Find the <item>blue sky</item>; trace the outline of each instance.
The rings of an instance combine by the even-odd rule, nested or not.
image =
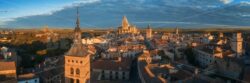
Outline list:
[[[81,25],[83,28],[87,28],[91,27],[96,28],[104,28],[115,27],[119,26],[123,15],[126,15],[131,24],[137,25],[139,27],[144,27],[148,24],[150,24],[154,27],[176,27],[174,26],[183,27],[241,27],[250,26],[250,0],[0,0],[0,27],[5,28],[38,28],[47,25],[51,27],[60,27],[67,28],[74,27],[75,17],[75,7],[80,6]]]

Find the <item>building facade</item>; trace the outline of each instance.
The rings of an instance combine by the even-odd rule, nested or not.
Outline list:
[[[0,83],[11,82],[16,82],[17,75],[16,70],[16,66],[14,61],[10,62],[1,62],[0,60]]]
[[[242,55],[243,51],[242,47],[244,46],[242,46],[243,42],[242,34],[240,32],[236,32],[238,33],[233,34],[233,36],[231,40],[231,46],[232,50],[236,52],[237,53],[237,57],[240,57]]]
[[[117,60],[113,60],[109,59],[109,60],[106,59],[94,61],[92,64],[92,68],[93,72],[98,73],[98,77],[100,77],[96,80],[117,80],[124,81],[129,80],[130,76],[130,74],[132,59],[128,58],[123,58],[119,57]]]

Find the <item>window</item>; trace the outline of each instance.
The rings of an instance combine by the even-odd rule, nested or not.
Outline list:
[[[74,63],[74,60],[72,60],[72,63]]]
[[[76,74],[79,75],[80,73],[80,71],[78,67],[76,70]]]
[[[82,61],[79,62],[82,64]]]
[[[115,79],[119,79],[117,74],[115,77]]]
[[[115,75],[118,75],[118,72],[115,72]]]
[[[115,72],[115,79],[118,79],[118,72]]]
[[[76,83],[80,83],[80,80],[78,79],[77,78]]]
[[[121,76],[123,77],[121,78],[125,80],[125,76]]]
[[[113,77],[111,73],[110,75],[110,79],[113,79]]]
[[[70,70],[71,74],[74,74],[74,69],[72,67]]]
[[[70,81],[70,83],[74,83],[74,79],[71,78]]]
[[[122,72],[123,77],[125,74],[125,72]]]

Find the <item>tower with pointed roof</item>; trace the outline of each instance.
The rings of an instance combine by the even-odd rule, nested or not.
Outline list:
[[[178,27],[176,27],[175,32],[176,36],[177,35],[179,34],[179,30]]]
[[[126,16],[123,16],[122,23],[120,27],[118,27],[118,34],[128,34],[126,33],[134,34],[138,33],[137,28],[135,26],[131,26],[128,21]]]
[[[151,39],[152,35],[152,30],[149,24],[146,30],[146,37],[147,39]]]
[[[237,56],[237,57],[241,57],[243,52],[243,44],[242,46],[243,42],[242,33],[240,32],[236,32],[238,33],[234,33],[232,38],[231,39],[231,46],[232,50],[236,52]]]
[[[73,43],[71,47],[67,53],[66,53],[64,57],[65,57],[65,67],[64,65],[65,71],[65,83],[89,83],[90,79],[90,53],[88,53],[88,51],[87,47],[82,44],[81,37],[80,23],[78,7],[77,9],[77,15],[76,26],[74,30],[74,38]]]

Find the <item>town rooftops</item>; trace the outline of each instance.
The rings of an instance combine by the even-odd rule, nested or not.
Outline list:
[[[37,78],[39,77],[37,76],[33,73],[28,73],[26,74],[18,75],[18,80],[22,81],[23,80],[27,80]]]
[[[14,61],[10,62],[0,62],[0,71],[12,70],[16,70],[16,65]],[[0,72],[0,74],[1,74],[1,73]]]
[[[91,65],[93,69],[109,70],[118,71],[129,71],[130,69],[130,65],[131,67],[132,60],[128,58],[123,58],[120,60],[101,60],[93,61]]]
[[[231,51],[231,48],[227,47],[229,46],[222,45],[208,44],[206,45],[201,45],[194,48],[201,51],[202,51],[209,54],[213,54],[222,53],[222,56],[228,56],[235,53],[232,49]]]
[[[87,46],[85,46],[81,43],[73,43],[71,47],[67,53],[66,54],[66,55],[71,56],[78,56],[79,57],[86,56],[90,53],[88,53],[88,49],[85,47]]]

